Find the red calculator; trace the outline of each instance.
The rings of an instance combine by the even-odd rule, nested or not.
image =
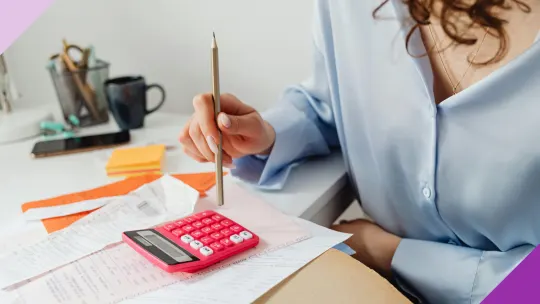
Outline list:
[[[259,237],[244,227],[230,219],[214,211],[205,211],[150,229],[146,229],[123,232],[122,237],[126,243],[155,265],[170,273],[177,272],[185,272],[192,273],[256,246],[259,242]]]

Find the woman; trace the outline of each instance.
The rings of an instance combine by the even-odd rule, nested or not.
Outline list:
[[[291,166],[309,156],[327,154],[336,146],[342,150],[351,181],[355,187],[364,210],[375,222],[359,220],[337,226],[338,230],[355,233],[348,244],[357,251],[358,260],[394,281],[408,294],[428,303],[479,303],[540,241],[540,225],[537,218],[540,213],[540,141],[537,136],[540,125],[540,45],[535,39],[540,29],[540,2],[532,0],[472,0],[468,1],[436,0],[389,0],[376,9],[372,1],[343,0],[337,1],[317,0],[313,34],[314,54],[314,77],[299,85],[288,88],[279,107],[261,115],[232,95],[224,95],[221,100],[222,111],[215,126],[213,119],[211,94],[199,95],[194,100],[195,114],[183,130],[180,139],[187,154],[199,161],[213,161],[218,128],[224,133],[225,164],[239,177],[256,182],[260,187],[275,187],[286,178]]]

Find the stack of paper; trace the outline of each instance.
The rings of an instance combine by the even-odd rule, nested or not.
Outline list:
[[[112,177],[133,176],[137,175],[155,173],[161,173],[166,149],[165,145],[160,144],[158,145],[154,145],[139,147],[117,149],[113,151],[106,166],[107,176]]]
[[[50,270],[63,266],[100,250],[110,245],[120,242],[122,232],[135,229],[152,227],[161,223],[189,215],[193,212],[199,193],[195,190],[173,177],[165,176],[165,177],[143,186],[127,195],[100,199],[107,203],[100,209],[77,221],[68,228],[61,230],[49,235],[41,241],[1,257],[0,288],[5,288],[40,275]],[[59,208],[66,208],[75,213],[87,209],[87,203],[96,201],[96,200],[48,208],[65,212]],[[43,208],[39,211],[48,213],[47,208]]]
[[[127,197],[123,204],[112,202],[63,230],[50,235],[48,242],[18,250],[1,258],[3,265],[14,265],[9,267],[1,266],[0,277],[2,287],[9,286],[7,295],[0,293],[0,303],[31,303],[33,298],[38,297],[41,303],[114,303],[127,300],[142,303],[244,303],[251,302],[325,251],[346,239],[351,235],[334,232],[312,224],[306,223],[277,211],[271,206],[252,196],[232,182],[225,182],[226,205],[218,208],[212,193],[207,197],[198,199],[194,209],[191,203],[194,193],[186,190],[178,180],[166,175],[149,185],[143,187]],[[258,246],[195,274],[180,273],[169,274],[154,266],[127,245],[120,242],[103,250],[97,249],[115,241],[120,231],[131,225],[148,226],[160,215],[169,213],[178,214],[190,211],[195,212],[212,208],[249,228],[261,237],[261,242]],[[154,211],[147,214],[141,208],[147,201]],[[150,187],[153,191],[140,191]]]
[[[181,303],[200,304],[229,303],[233,304],[244,303],[252,303],[272,288],[335,245],[348,239],[350,235],[331,230],[302,219],[295,219],[296,223],[311,233],[312,237],[287,247],[233,265],[220,271],[204,277],[175,284],[130,299],[121,303],[138,304],[154,304]],[[215,290],[218,286],[218,292],[208,292],[208,290]],[[322,272],[321,276],[326,275]]]
[[[65,205],[73,205],[84,201],[97,200],[110,197],[125,195],[133,191],[162,177],[160,174],[148,174],[129,178],[99,187],[83,191],[37,201],[30,202],[23,204],[21,208],[27,220],[36,219],[35,212],[36,210],[43,215],[43,211],[54,209],[52,207],[61,207]],[[206,192],[215,185],[215,172],[209,172],[207,173],[175,174],[171,176],[183,182],[198,191],[201,197],[206,196]],[[67,227],[91,213],[93,210],[74,213],[67,215],[58,213],[58,210],[51,210],[57,214],[44,219],[43,217],[42,222],[47,232],[52,233]]]

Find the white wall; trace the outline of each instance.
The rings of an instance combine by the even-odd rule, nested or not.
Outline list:
[[[221,87],[223,92],[232,92],[259,110],[264,110],[277,100],[285,86],[302,80],[309,75],[311,54],[310,43],[312,0],[268,0],[264,1],[242,0],[88,0],[57,0],[5,53],[8,66],[19,91],[24,97],[20,102],[25,104],[58,104],[53,86],[45,67],[48,57],[61,49],[61,39],[65,37],[69,42],[83,45],[94,44],[98,57],[112,63],[110,75],[142,74],[149,81],[164,85],[168,95],[164,110],[191,113],[191,101],[194,94],[211,90],[210,63],[211,32],[215,29],[220,49]],[[157,99],[157,94],[150,97]]]

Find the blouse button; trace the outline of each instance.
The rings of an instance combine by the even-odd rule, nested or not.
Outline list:
[[[431,191],[428,187],[424,187],[422,191],[422,192],[425,197],[425,198],[429,199],[431,196]]]

